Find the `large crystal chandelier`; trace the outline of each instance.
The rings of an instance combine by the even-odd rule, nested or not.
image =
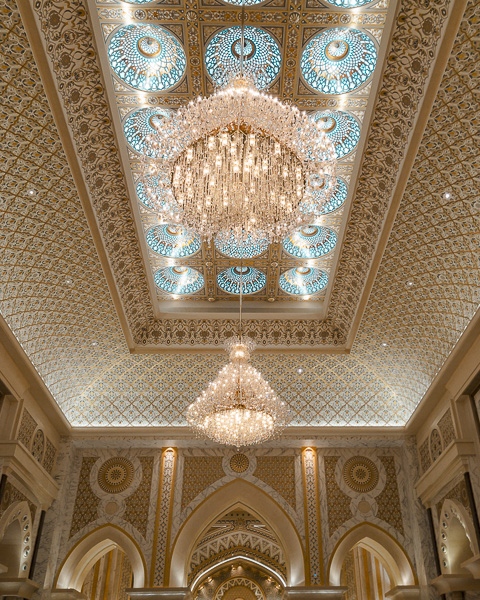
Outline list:
[[[240,45],[240,72],[234,73],[228,85],[208,98],[198,98],[156,127],[157,132],[147,138],[148,150],[145,165],[146,179],[164,182],[159,186],[147,185],[148,200],[171,219],[173,205],[178,211],[177,220],[209,241],[215,236],[239,240],[277,242],[297,228],[309,223],[331,196],[336,168],[335,147],[322,129],[304,112],[256,89],[252,79],[243,72],[243,19],[242,15],[242,37]]]
[[[230,362],[222,368],[217,377],[188,408],[186,416],[188,422],[196,434],[222,444],[233,446],[237,448],[245,447],[260,443],[278,435],[289,422],[291,417],[289,409],[285,402],[278,399],[273,390],[259,371],[249,364],[250,355],[256,346],[253,340],[242,334],[242,279],[240,275],[240,308],[239,335],[231,337],[224,345],[229,354]]]

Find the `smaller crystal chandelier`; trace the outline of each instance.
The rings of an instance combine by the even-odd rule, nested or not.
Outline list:
[[[199,437],[204,437],[219,443],[239,448],[255,445],[277,436],[289,422],[291,417],[289,409],[285,402],[278,399],[273,390],[259,371],[249,364],[250,355],[256,346],[253,340],[242,334],[242,281],[240,276],[240,328],[239,336],[232,336],[224,345],[229,354],[230,362],[222,368],[217,377],[188,408],[186,416],[188,423]]]

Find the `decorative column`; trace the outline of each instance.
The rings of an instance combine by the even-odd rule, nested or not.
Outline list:
[[[157,508],[154,542],[154,549],[152,555],[152,566],[150,580],[151,585],[157,587],[162,587],[168,584],[168,574],[170,561],[169,548],[170,544],[171,518],[177,454],[176,450],[172,448],[165,448],[162,452]],[[173,600],[179,600],[176,595]],[[140,590],[136,590],[135,593],[140,593]],[[174,588],[175,590],[184,588]],[[144,594],[147,590],[143,590]]]
[[[304,489],[305,524],[307,547],[307,556],[306,585],[316,584],[324,584],[324,572],[322,542],[320,523],[318,483],[318,465],[316,449],[307,446],[302,452],[303,479]]]

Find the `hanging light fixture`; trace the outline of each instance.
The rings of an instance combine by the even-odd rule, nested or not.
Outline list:
[[[240,274],[240,298],[239,335],[231,337],[224,345],[229,355],[230,362],[222,368],[217,377],[188,408],[186,416],[188,422],[198,436],[223,444],[240,448],[257,444],[277,436],[289,422],[291,417],[289,408],[285,402],[278,399],[273,390],[259,371],[249,364],[250,355],[256,346],[253,340],[242,334],[242,278]],[[242,265],[239,271],[243,272]]]
[[[178,211],[177,220],[209,241],[215,236],[228,240],[234,238],[241,244],[248,238],[250,244],[263,240],[278,242],[294,230],[309,223],[329,200],[334,188],[336,161],[334,146],[325,133],[306,113],[258,90],[254,83],[254,76],[244,72],[244,6],[242,6],[242,18],[239,66],[227,86],[208,98],[199,98],[177,112],[173,117],[158,124],[156,133],[148,137],[144,171],[147,179],[163,182],[161,186],[146,185],[149,201],[161,212],[172,216],[172,206]]]

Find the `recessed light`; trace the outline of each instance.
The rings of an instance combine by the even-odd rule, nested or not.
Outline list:
[[[297,373],[301,375],[303,372],[303,368],[298,368],[297,371]]]
[[[406,287],[408,288],[412,288],[415,284],[413,280],[407,280],[405,284]]]
[[[72,285],[73,283],[73,279],[69,278],[67,278],[66,277],[65,282],[68,285]]]
[[[388,345],[388,343],[386,342],[382,342],[381,345],[383,347],[387,347]]]
[[[34,196],[36,192],[34,189],[29,189],[27,192],[29,196]]]
[[[446,200],[450,200],[452,197],[452,193],[447,191],[447,192],[443,193],[445,194],[443,195]]]
[[[99,345],[99,342],[98,341],[94,341],[90,344],[95,347]]]

